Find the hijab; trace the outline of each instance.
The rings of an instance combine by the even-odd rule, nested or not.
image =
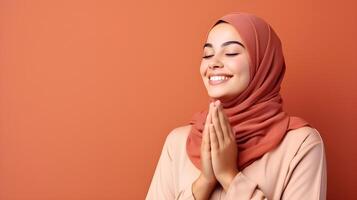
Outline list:
[[[223,111],[226,114],[235,136],[238,150],[237,166],[238,170],[242,170],[269,151],[273,150],[281,142],[288,131],[305,126],[311,126],[303,119],[298,117],[290,116],[283,110],[283,100],[280,94],[280,85],[283,79],[286,68],[282,50],[282,45],[280,39],[270,25],[261,18],[250,13],[240,12],[232,12],[216,20],[211,29],[221,20],[235,27],[235,28],[245,43],[250,59],[250,80],[249,84],[245,90],[237,96],[229,101],[221,102]],[[202,140],[202,134],[209,108],[193,114],[189,122],[192,126],[186,142],[186,150],[189,157],[193,164],[199,169],[201,169],[200,156],[200,148]],[[210,103],[216,100],[210,98]]]

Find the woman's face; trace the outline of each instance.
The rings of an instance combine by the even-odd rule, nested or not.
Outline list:
[[[212,28],[208,35],[206,44],[204,45],[202,61],[200,67],[200,73],[209,96],[212,98],[221,100],[222,102],[230,100],[237,96],[248,86],[250,78],[249,62],[249,55],[244,42],[241,38],[239,34],[233,26],[227,23],[220,23]]]

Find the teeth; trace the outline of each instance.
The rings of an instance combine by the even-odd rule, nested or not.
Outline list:
[[[221,80],[229,79],[231,77],[223,76],[212,76],[211,75],[210,80],[212,80],[214,81]]]

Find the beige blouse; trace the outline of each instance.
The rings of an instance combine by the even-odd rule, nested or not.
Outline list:
[[[319,133],[316,129],[305,126],[288,132],[278,147],[271,151],[266,153],[260,158],[245,168],[234,177],[226,193],[219,183],[210,196],[210,200],[268,200],[277,200],[281,199],[286,200],[325,200],[327,184],[325,151],[323,141]],[[195,199],[192,193],[192,183],[199,177],[200,173],[199,169],[195,167],[189,158],[186,152],[186,140],[190,131],[191,125],[174,128],[167,136],[149,188],[147,193],[146,200],[193,200]]]

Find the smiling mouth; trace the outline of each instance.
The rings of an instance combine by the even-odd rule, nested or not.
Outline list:
[[[234,76],[211,76],[213,77],[209,77],[209,81],[208,81],[210,85],[217,85],[222,84],[226,82]]]

